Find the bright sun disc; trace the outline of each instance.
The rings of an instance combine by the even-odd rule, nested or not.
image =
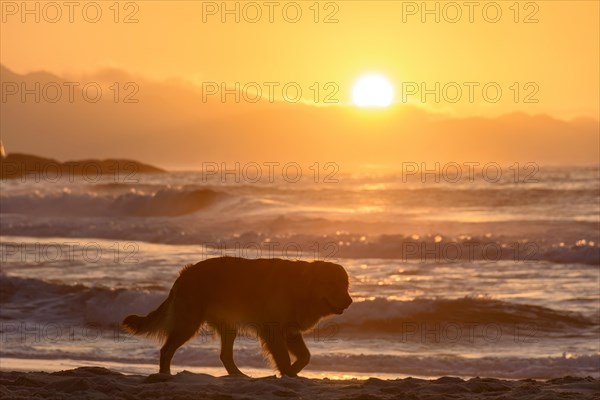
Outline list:
[[[352,99],[354,104],[359,107],[387,107],[392,103],[394,96],[394,89],[391,83],[384,76],[372,74],[363,76],[354,84],[352,92]]]

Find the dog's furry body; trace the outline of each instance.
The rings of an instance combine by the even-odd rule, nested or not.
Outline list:
[[[158,337],[164,344],[160,352],[160,373],[170,373],[170,364],[175,351],[195,334],[205,322],[214,327],[221,337],[221,360],[229,374],[242,374],[233,361],[233,343],[240,327],[250,328],[256,332],[266,352],[270,353],[277,368],[283,375],[294,376],[308,364],[310,356],[302,337],[302,332],[311,328],[325,315],[340,314],[353,302],[348,293],[348,276],[342,266],[327,262],[316,262],[290,261],[278,259],[261,259],[253,260],[230,257],[220,257],[206,260],[183,268],[168,297],[157,309],[144,317],[130,315],[122,322],[126,329],[135,334]],[[290,358],[290,353],[296,358],[292,365]]]

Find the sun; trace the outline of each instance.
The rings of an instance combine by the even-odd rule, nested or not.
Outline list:
[[[394,88],[390,81],[384,76],[377,74],[368,74],[359,78],[354,85],[352,91],[352,99],[354,104],[359,107],[387,107],[392,104],[394,97]]]

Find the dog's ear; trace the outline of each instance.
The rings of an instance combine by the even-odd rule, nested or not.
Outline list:
[[[314,261],[310,263],[310,265],[314,272],[313,271],[314,276],[321,276],[325,274],[331,273],[332,269],[332,266],[335,266],[336,264],[324,261]]]
[[[347,272],[343,266],[339,264],[334,263],[325,261],[313,261],[311,264],[320,272],[316,272],[316,274],[323,274],[323,273],[331,275],[338,276],[344,275],[348,278]]]
[[[295,298],[300,299],[309,296],[310,291],[314,286],[317,275],[316,269],[312,263],[303,263],[297,266],[296,273],[292,276],[291,288]]]

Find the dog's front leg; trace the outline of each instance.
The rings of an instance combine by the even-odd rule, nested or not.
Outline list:
[[[283,330],[279,327],[270,327],[270,329],[264,329],[261,333],[261,338],[263,342],[263,346],[271,355],[276,365],[282,376],[288,376],[293,377],[297,375],[291,368],[291,362],[285,337]]]

